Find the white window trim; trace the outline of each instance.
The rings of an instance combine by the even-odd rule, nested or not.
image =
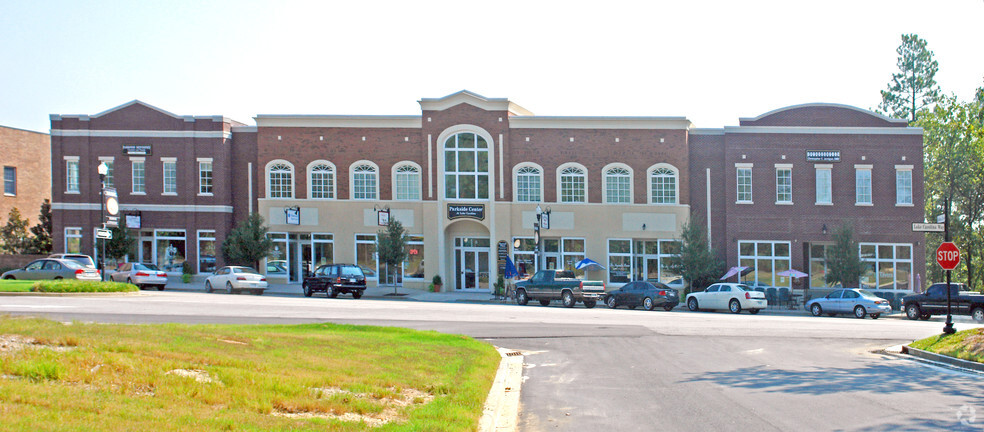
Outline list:
[[[815,173],[814,180],[814,189],[815,205],[820,206],[832,206],[833,190],[833,164],[814,164]],[[829,174],[830,184],[830,201],[816,201],[817,190],[816,189],[816,178],[817,172],[826,170]]]
[[[306,168],[307,188],[306,195],[307,199],[320,200],[318,201],[337,200],[338,170],[334,163],[323,159],[315,160],[309,163]],[[334,178],[331,187],[331,198],[313,198],[313,172],[313,168],[318,165],[326,165],[330,167]]]
[[[634,170],[626,164],[622,163],[611,163],[604,166],[601,171],[602,175],[602,202],[608,204],[608,171],[614,168],[621,168],[627,170],[629,174],[629,198],[628,203],[609,203],[612,204],[632,204],[635,202],[634,193]]]
[[[276,159],[268,162],[265,166],[264,170],[265,194],[265,199],[271,199],[282,200],[293,199],[295,196],[296,180],[296,169],[294,165],[288,161],[281,159]],[[284,197],[272,198],[271,195],[270,172],[271,168],[277,164],[284,164],[290,167],[291,180],[290,187],[290,193],[288,197]]]
[[[371,201],[380,200],[380,170],[377,164],[368,160],[362,160],[351,163],[348,170],[349,188],[349,199],[355,201]],[[354,177],[355,173],[354,169],[361,165],[369,165],[374,168],[376,177],[375,186],[375,198],[355,198],[355,186]]]
[[[537,169],[539,172],[540,181],[539,182],[539,200],[535,202],[543,202],[544,198],[544,170],[542,166],[532,162],[522,162],[515,165],[512,171],[512,180],[513,202],[520,203],[525,203],[528,201],[518,201],[519,194],[518,191],[518,171],[523,168],[527,167]]]
[[[201,249],[201,242],[210,240],[215,242],[218,250],[222,245],[217,241],[216,236],[217,230],[196,230],[196,260],[193,267],[197,273],[200,269],[202,252]],[[203,237],[203,233],[211,233],[211,237]],[[216,270],[219,268],[216,262]],[[217,249],[216,254],[220,253]],[[220,257],[217,256],[214,258],[218,259]]]
[[[776,200],[775,205],[793,205],[792,194],[792,178],[793,164],[774,164],[775,169],[776,195]],[[788,170],[790,173],[790,199],[787,201],[779,201],[779,170]]]
[[[396,163],[391,168],[391,194],[392,200],[397,201],[411,202],[420,201],[423,199],[423,191],[422,187],[423,173],[422,167],[417,163],[412,161],[405,160]],[[398,188],[397,173],[398,169],[404,166],[411,166],[417,169],[417,173],[418,177],[417,182],[417,190],[421,197],[417,199],[399,199],[397,192]]]
[[[680,202],[680,171],[673,165],[666,163],[659,163],[649,167],[646,172],[647,196],[647,204],[652,205],[678,205]],[[652,178],[653,173],[655,169],[665,168],[674,172],[675,184],[675,201],[672,203],[653,203]]]
[[[912,173],[914,166],[912,165],[895,165],[896,175],[896,198],[895,207],[914,207],[914,189],[913,185],[914,181]],[[897,184],[898,180],[898,172],[902,171],[906,171],[910,172],[910,190],[909,199],[913,202],[907,203],[898,203],[898,186]]]
[[[869,164],[854,164],[855,172],[855,206],[864,207],[872,207],[874,199],[873,178],[873,165]],[[869,196],[871,202],[861,202],[857,201],[858,197],[857,182],[857,176],[859,171],[868,171],[869,188],[871,189]]]
[[[359,242],[358,238],[360,236],[369,236],[373,237],[374,241],[372,244],[376,244],[378,241],[378,235],[375,233],[355,233],[353,236],[353,250],[354,264],[358,267],[358,245],[363,244],[369,244],[369,242],[363,241]],[[370,277],[366,275],[366,280],[378,280],[379,270],[379,265],[378,250],[376,250],[374,254],[374,259],[376,266],[373,270],[376,276]]]
[[[616,287],[620,287],[632,282],[633,262],[633,238],[608,238],[606,241],[606,274],[607,272],[606,282],[609,286]],[[614,256],[627,256],[629,259],[629,274],[628,276],[629,282],[611,282],[611,257],[613,256],[611,250],[611,241],[629,241],[629,252],[625,253],[618,253]]]
[[[6,177],[3,178],[4,184],[4,196],[13,197],[17,196],[17,174],[16,172],[18,167],[14,166],[3,166],[4,170],[4,176],[6,176],[6,168],[12,168],[14,173],[14,193],[8,193],[6,190]]]
[[[83,231],[82,227],[65,227],[63,232],[64,236],[63,252],[68,253],[68,238],[79,238],[80,248],[79,253],[83,252],[81,244],[83,239]],[[78,235],[69,236],[68,231],[71,230],[78,230]]]
[[[585,204],[590,202],[589,195],[589,180],[590,174],[586,167],[576,162],[568,162],[560,165],[555,171],[556,191],[556,202],[562,204]],[[561,173],[567,168],[571,168],[571,167],[580,169],[583,173],[584,183],[584,202],[566,202],[562,201],[562,190]]]
[[[441,132],[438,136],[436,143],[438,149],[437,166],[438,170],[436,183],[437,182],[438,201],[482,202],[492,201],[497,191],[497,177],[498,163],[496,158],[499,157],[496,148],[500,142],[493,139],[492,135],[484,129],[478,126],[470,124],[459,124],[450,127]],[[448,198],[446,190],[446,178],[445,153],[446,149],[445,145],[448,138],[459,133],[473,133],[485,139],[488,144],[488,171],[489,183],[488,198]]]
[[[177,168],[177,157],[162,157],[160,159],[162,170],[162,191],[161,196],[177,196],[178,185],[177,184],[178,177]],[[175,192],[163,192],[166,188],[166,175],[164,165],[172,162],[175,166]],[[145,172],[145,185],[146,183],[146,170]]]
[[[752,200],[744,200],[738,199],[738,173],[740,169],[749,169],[750,178],[753,187],[754,181],[753,171],[754,163],[735,163],[736,195],[736,204],[750,205],[754,203],[754,188],[752,188]]]
[[[216,177],[215,176],[213,158],[197,158],[198,169],[197,170],[199,184],[197,196],[214,196],[214,192],[204,193],[201,192],[202,184],[202,175],[201,177],[202,169],[202,164],[207,163],[211,164],[212,182],[212,187],[214,191]]]
[[[130,195],[139,195],[141,196],[146,195],[146,157],[129,157],[131,165],[131,184]],[[139,162],[144,165],[144,174],[143,179],[144,191],[140,192],[134,191],[133,173],[134,163]]]

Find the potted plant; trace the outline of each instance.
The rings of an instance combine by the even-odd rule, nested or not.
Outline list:
[[[432,283],[434,287],[434,292],[441,292],[441,289],[443,284],[440,275],[435,275],[432,280]]]
[[[187,284],[191,282],[192,276],[193,268],[190,262],[186,261],[182,265],[182,282]]]

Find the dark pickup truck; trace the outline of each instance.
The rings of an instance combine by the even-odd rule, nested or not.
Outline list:
[[[603,281],[588,281],[576,279],[572,271],[550,270],[542,270],[537,272],[529,280],[516,283],[516,297],[518,305],[526,305],[529,300],[538,300],[543,306],[547,306],[553,300],[561,300],[563,306],[571,308],[578,302],[582,302],[586,308],[592,308],[605,296],[605,285]]]
[[[908,319],[913,320],[919,319],[927,320],[933,315],[947,314],[947,298],[946,283],[937,283],[930,286],[924,293],[905,296],[902,300],[903,308]],[[953,315],[970,315],[978,322],[984,322],[984,295],[967,291],[965,284],[951,283],[949,287]]]

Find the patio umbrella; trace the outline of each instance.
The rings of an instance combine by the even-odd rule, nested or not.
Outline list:
[[[791,270],[788,270],[777,273],[777,276],[782,276],[794,278],[799,278],[806,277],[809,275],[805,273],[794,269],[789,269]]]
[[[737,266],[729,269],[727,273],[719,279],[724,280],[739,273],[740,272],[744,272],[741,274],[747,274],[746,270],[750,270],[750,267],[744,266]]]
[[[506,259],[504,277],[508,279],[517,277],[518,273],[516,268],[512,260],[507,256]]]
[[[597,269],[604,270],[605,268],[597,262],[588,258],[585,258],[575,264],[575,268],[579,270],[595,270]]]

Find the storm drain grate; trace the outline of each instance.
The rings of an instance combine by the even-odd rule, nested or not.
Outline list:
[[[516,351],[512,351],[514,352],[509,352],[504,355],[508,356],[521,356],[522,354],[523,353]]]

